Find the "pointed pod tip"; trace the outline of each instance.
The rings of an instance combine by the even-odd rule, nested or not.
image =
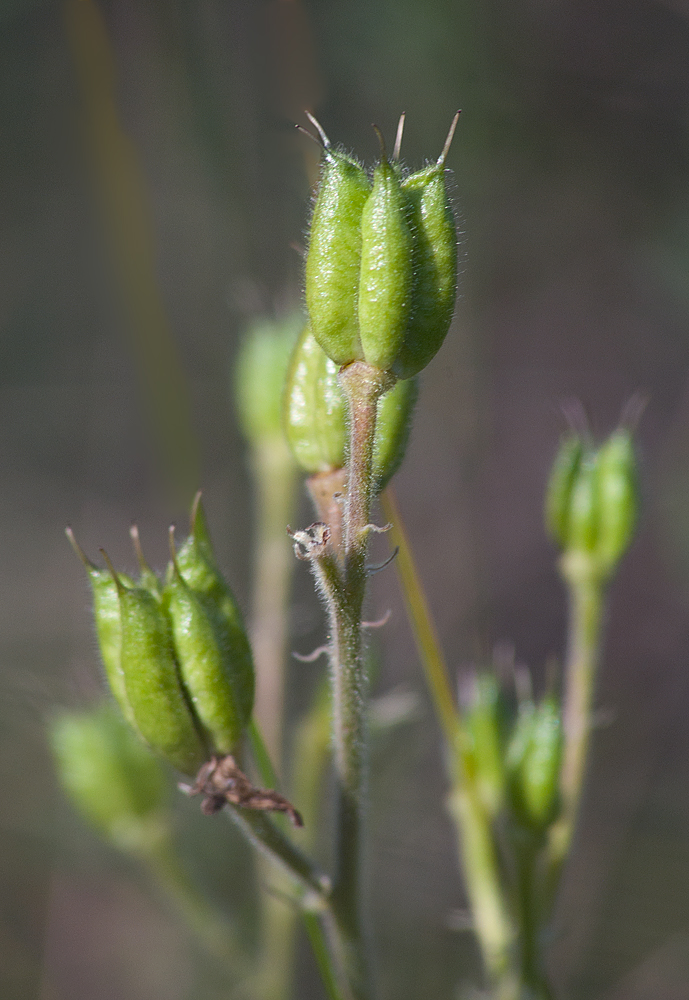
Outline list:
[[[317,139],[325,150],[330,149],[331,145],[330,141],[325,131],[320,123],[310,111],[305,110],[304,113],[312,125],[316,128],[319,139]],[[311,136],[312,138],[316,139],[316,137]]]
[[[437,161],[438,166],[444,166],[445,162],[451,146],[457,125],[462,110],[458,110],[454,116],[441,153]]]
[[[392,155],[392,160],[397,161],[399,160],[404,129],[406,117],[406,112],[402,112],[399,119],[397,129],[396,137]]]
[[[129,531],[130,537],[132,541],[134,549],[141,571],[144,572],[148,570],[148,566],[146,562],[141,544],[138,528],[137,524],[131,524]]]
[[[116,585],[118,593],[123,593],[124,588],[112,563],[104,548],[100,548],[99,550]]]
[[[381,130],[377,124],[372,123],[372,127],[375,132],[379,142],[381,154],[381,158],[384,163],[388,163],[388,160],[385,141]]]
[[[90,561],[77,541],[74,535],[72,528],[68,525],[65,529],[65,533],[74,551],[87,570],[91,570],[96,569],[96,566]]]

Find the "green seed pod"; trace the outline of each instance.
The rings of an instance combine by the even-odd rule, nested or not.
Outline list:
[[[364,360],[369,364],[383,371],[390,370],[404,340],[411,314],[412,298],[412,236],[408,220],[409,212],[408,200],[403,193],[397,171],[388,162],[383,149],[383,158],[374,171],[373,189],[363,208],[361,223],[361,261],[358,308],[360,337]]]
[[[118,593],[122,636],[121,661],[127,698],[133,714],[135,727],[149,745],[183,773],[193,776],[208,757],[179,678],[177,664],[174,657],[170,624],[157,598],[143,588],[125,586],[111,567]]]
[[[137,586],[150,592],[159,602],[162,601],[162,584],[157,576],[147,563],[144,556],[139,536],[137,525],[132,525],[130,529],[130,535],[139,564],[140,570],[139,580]],[[122,579],[121,573],[119,578]]]
[[[324,472],[341,467],[344,463],[347,433],[346,422],[346,405],[337,381],[338,368],[317,342],[308,324],[304,329],[294,349],[285,384],[284,401],[284,426],[286,436],[298,465],[309,474]]]
[[[127,698],[123,671],[121,664],[121,633],[119,600],[116,584],[109,570],[98,567],[89,560],[77,542],[70,527],[65,531],[71,545],[86,569],[93,594],[93,611],[101,657],[110,689],[126,719],[133,724],[133,714]],[[133,587],[133,581],[123,574],[119,578],[125,586]]]
[[[247,642],[243,631],[228,630],[211,602],[191,590],[182,577],[178,567],[174,547],[174,532],[170,529],[170,541],[172,572],[164,593],[164,605],[172,625],[173,640],[182,683],[189,696],[196,716],[213,751],[225,754],[235,752],[250,717],[251,705],[244,689],[235,690],[235,674],[239,662],[241,679],[247,651]]]
[[[310,474],[332,471],[345,465],[347,440],[346,405],[337,380],[338,368],[317,343],[308,325],[295,346],[286,381],[284,400],[284,420],[285,432],[296,461],[302,469]],[[418,393],[417,379],[398,381],[379,401],[373,460],[373,475],[376,491],[382,490],[402,462],[409,435],[411,417]]]
[[[165,809],[169,790],[167,778],[159,762],[141,742],[115,709],[105,704],[94,711],[82,712],[62,712],[51,720],[49,736],[60,782],[76,807],[86,819],[119,848],[125,850],[140,850],[155,844],[166,831]]]
[[[522,818],[536,830],[545,830],[556,817],[559,804],[559,778],[563,747],[562,723],[559,705],[554,697],[547,695],[536,708],[532,717],[528,742],[518,773],[518,780]]]
[[[254,702],[255,677],[252,653],[240,611],[233,594],[216,565],[199,492],[194,501],[191,517],[191,533],[176,554],[176,565],[180,577],[203,611],[213,631],[215,645],[222,653],[224,665],[223,681],[205,681],[207,691],[203,698],[208,698],[203,717],[196,699],[201,697],[201,681],[192,683],[184,676],[190,695],[204,725],[212,735],[217,749],[222,750],[230,742],[235,749],[237,741],[234,734],[242,731],[250,719]],[[224,684],[230,692],[224,708],[217,707],[218,717],[225,712],[229,721],[225,724],[207,722],[214,717],[213,699]],[[173,564],[168,569],[167,585],[171,585],[177,573]],[[177,594],[181,605],[183,591],[178,586]],[[226,695],[218,695],[218,701],[222,702]]]
[[[303,315],[298,311],[277,322],[263,320],[252,325],[243,338],[236,364],[235,378],[237,407],[243,431],[250,443],[255,446],[267,439],[282,437],[282,398],[286,372],[296,340],[304,325]]]
[[[631,433],[623,428],[614,432],[599,451],[598,502],[599,533],[596,554],[600,561],[602,571],[608,574],[613,570],[631,542],[638,513],[638,495],[636,479],[636,463]]]
[[[360,164],[342,152],[334,150],[318,125],[324,145],[322,173],[312,215],[305,273],[305,296],[313,333],[327,355],[340,366],[363,356],[358,327],[357,305],[362,246],[362,212],[371,190],[370,182]]]
[[[552,468],[546,491],[545,504],[545,522],[546,530],[551,539],[563,549],[568,546],[568,531],[572,491],[581,463],[583,451],[581,439],[576,435],[570,435],[562,440]]]
[[[595,553],[599,535],[599,453],[594,450],[584,450],[571,489],[566,535],[566,549],[582,552],[591,555]]]
[[[490,817],[496,816],[503,806],[505,789],[505,771],[503,761],[503,744],[504,708],[498,681],[492,674],[482,673],[474,679],[471,704],[464,717],[471,747],[474,766],[474,778],[479,796]]]
[[[413,279],[411,315],[404,339],[391,368],[399,378],[406,379],[422,370],[437,353],[448,331],[454,312],[457,288],[457,235],[454,215],[446,189],[444,164],[458,119],[456,114],[442,153],[437,163],[409,176],[401,186],[408,200],[410,225],[413,236]]]

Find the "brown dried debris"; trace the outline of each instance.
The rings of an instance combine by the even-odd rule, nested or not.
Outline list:
[[[193,786],[179,786],[190,795],[202,794],[204,798],[201,804],[201,810],[206,815],[212,815],[220,811],[226,803],[249,809],[268,811],[277,811],[286,813],[296,827],[303,827],[303,821],[300,814],[285,797],[274,791],[256,788],[239,768],[233,756],[227,755],[220,757],[214,756],[200,768]]]

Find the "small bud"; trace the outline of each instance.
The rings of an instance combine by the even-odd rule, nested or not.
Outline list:
[[[254,445],[268,438],[280,437],[282,433],[282,396],[286,372],[296,339],[305,324],[302,313],[294,313],[277,322],[263,321],[254,323],[247,331],[243,338],[236,364],[236,396],[238,411],[243,430],[248,440]]]
[[[208,756],[178,676],[178,667],[174,657],[170,624],[157,598],[143,588],[125,586],[112,568],[118,594],[122,635],[121,660],[127,698],[133,714],[134,724],[144,741],[184,774],[195,775]]]
[[[337,380],[338,368],[317,343],[308,325],[295,346],[285,386],[284,405],[285,432],[296,461],[303,470],[310,474],[328,472],[344,466],[346,459],[347,432],[346,419],[346,403]],[[411,417],[418,393],[417,379],[398,381],[379,401],[373,457],[373,478],[376,491],[382,490],[402,462],[409,436]]]
[[[121,633],[119,600],[116,583],[108,569],[98,567],[89,560],[77,542],[70,527],[65,531],[71,545],[85,567],[92,590],[94,619],[101,656],[109,686],[126,719],[133,724],[133,714],[127,698],[124,677],[121,664]],[[122,573],[120,579],[124,586],[134,586],[133,581]]]
[[[638,494],[636,478],[636,462],[631,434],[627,429],[623,428],[614,432],[599,451],[599,535],[597,556],[605,573],[610,573],[624,554],[632,539],[638,515]]]
[[[324,145],[322,173],[312,215],[306,266],[305,292],[308,311],[314,335],[327,354],[340,366],[363,356],[359,333],[357,312],[362,242],[362,212],[371,190],[370,182],[359,163],[342,152],[333,149],[323,136]]]
[[[469,707],[463,712],[474,768],[474,778],[479,796],[489,815],[494,818],[503,806],[505,787],[505,774],[503,760],[504,720],[504,708],[498,679],[491,674],[483,672],[474,678]]]
[[[546,492],[545,507],[545,519],[546,531],[553,541],[563,548],[567,547],[567,538],[570,504],[573,485],[580,466],[583,452],[582,442],[578,435],[572,434],[563,439],[553,464]]]
[[[546,493],[545,512],[546,529],[565,553],[576,557],[572,567],[588,566],[601,579],[609,578],[631,541],[637,517],[638,497],[636,478],[636,463],[631,432],[623,426],[614,432],[598,449],[584,446],[577,435],[570,436],[562,444],[555,461]],[[579,556],[584,556],[585,562],[580,564]]]
[[[545,830],[556,817],[559,806],[559,779],[563,747],[562,724],[559,704],[553,696],[547,695],[535,709],[531,703],[522,707],[515,727],[507,757],[510,779],[509,784],[513,808],[518,820],[537,831]]]
[[[184,602],[191,606],[190,593],[195,598],[194,606],[201,608],[208,624],[202,626],[200,617],[196,616],[199,632],[210,628],[214,637],[213,656],[221,655],[222,666],[216,663],[217,673],[214,680],[209,664],[209,677],[202,681],[202,667],[194,667],[194,681],[184,678],[192,700],[204,726],[209,731],[218,750],[225,753],[227,744],[232,744],[230,750],[235,749],[238,736],[250,719],[254,701],[255,679],[252,651],[236,600],[216,564],[199,492],[195,498],[191,514],[191,533],[176,554],[176,568],[172,564],[168,571],[168,587],[178,573],[188,590],[177,587],[176,594],[181,607]],[[198,649],[188,651],[188,655],[198,656]],[[179,635],[179,625],[174,630]]]
[[[383,371],[390,370],[403,342],[411,314],[412,304],[412,237],[408,220],[408,203],[402,191],[397,171],[388,162],[383,149],[383,158],[374,171],[373,189],[363,208],[361,227],[362,244],[358,310],[360,335],[364,359],[367,363]]]
[[[51,720],[49,736],[60,782],[76,807],[87,820],[119,848],[125,850],[144,849],[158,840],[165,830],[165,808],[168,796],[168,783],[163,769],[118,713],[110,705],[104,705],[95,710],[86,712],[62,712]]]
[[[236,689],[235,677],[243,678],[247,658],[250,654],[246,637],[242,629],[229,629],[212,602],[189,587],[182,577],[176,560],[173,529],[170,529],[171,573],[163,595],[164,606],[171,622],[174,647],[182,684],[190,699],[207,741],[213,752],[231,753],[239,744],[251,712],[251,700],[241,688]]]

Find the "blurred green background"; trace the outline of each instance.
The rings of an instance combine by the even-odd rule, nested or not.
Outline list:
[[[458,675],[504,641],[541,676],[546,658],[563,650],[564,597],[541,525],[542,490],[563,423],[558,407],[564,397],[581,397],[600,435],[614,426],[624,401],[639,388],[651,398],[638,435],[643,457],[644,513],[639,536],[613,587],[593,757],[581,828],[561,898],[551,951],[552,975],[565,998],[686,1000],[689,984],[689,9],[681,0],[348,0],[65,0],[0,0],[0,995],[7,1000],[200,1000],[231,995],[164,900],[134,866],[105,846],[73,816],[56,787],[43,732],[53,705],[83,705],[99,697],[100,682],[83,572],[63,537],[67,522],[92,557],[104,545],[116,564],[133,568],[127,529],[136,520],[152,564],[164,565],[169,520],[182,524],[191,491],[201,484],[220,558],[245,608],[249,598],[253,495],[230,393],[232,363],[242,329],[254,314],[276,314],[300,302],[301,245],[317,151],[292,128],[308,106],[333,138],[371,162],[378,151],[372,121],[391,139],[401,111],[408,112],[403,154],[413,168],[439,153],[454,110],[463,109],[450,160],[462,233],[461,296],[447,344],[426,371],[408,457],[397,479],[397,492],[450,663]],[[378,746],[373,756],[370,866],[384,996],[454,998],[459,984],[478,980],[477,954],[461,920],[464,897],[447,816],[439,733],[428,704],[393,571],[374,578],[372,618],[392,607],[393,621],[379,637],[381,691],[403,682],[422,696],[420,719]],[[199,885],[252,926],[248,854],[227,823],[204,820],[193,803],[179,801],[180,839]],[[322,640],[319,609],[302,568],[296,573],[292,642],[303,653]],[[292,666],[293,710],[303,706],[320,668]],[[298,996],[323,996],[305,947]]]

